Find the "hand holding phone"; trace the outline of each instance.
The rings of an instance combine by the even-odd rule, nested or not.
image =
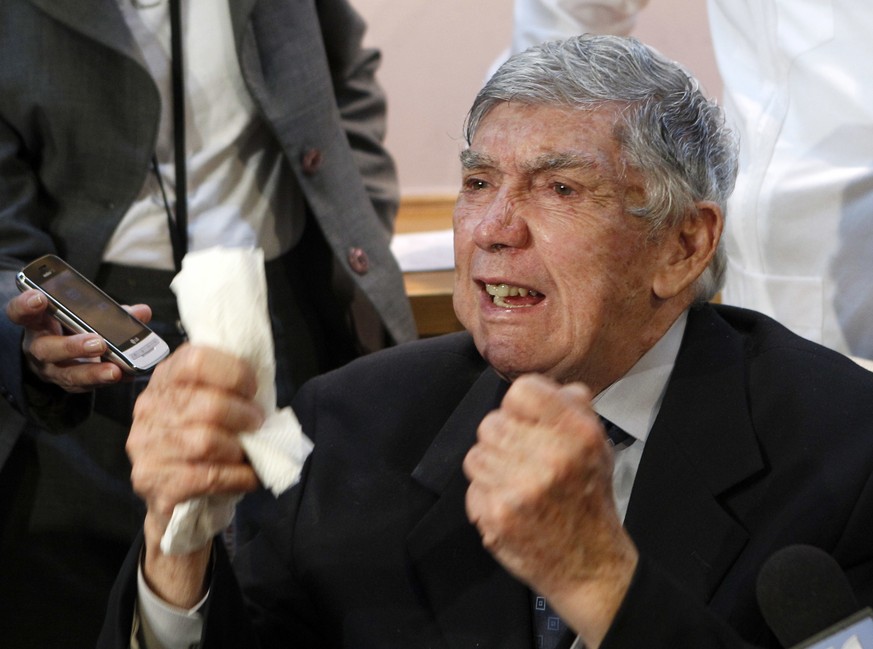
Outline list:
[[[17,276],[17,286],[22,291],[33,289],[40,291],[48,300],[50,313],[73,333],[96,333],[104,339],[107,351],[104,358],[116,364],[128,374],[138,374],[147,372],[170,353],[168,345],[142,322],[131,315],[101,290],[57,256],[46,255],[27,265]]]

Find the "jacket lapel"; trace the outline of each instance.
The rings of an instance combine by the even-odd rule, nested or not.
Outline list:
[[[413,479],[438,496],[436,502],[409,535],[408,547],[414,568],[449,647],[475,647],[501,649],[529,649],[532,644],[528,589],[505,572],[482,546],[479,534],[466,518],[465,497],[468,483],[460,468],[463,458],[474,442],[478,424],[488,412],[498,406],[509,385],[488,368],[473,386],[437,436],[413,473]]]
[[[77,0],[73,2],[62,0],[30,0],[32,4],[38,7],[47,14],[74,30],[131,58],[141,62],[141,57],[119,8],[114,0]]]
[[[36,6],[49,15],[73,29],[126,55],[140,60],[140,56],[124,19],[116,4],[116,0],[79,0],[72,2],[61,0],[29,0]],[[257,0],[229,0],[231,18],[237,47],[248,29],[249,18]]]
[[[257,0],[228,0],[231,14],[231,20],[235,37],[235,41],[238,52],[240,44],[248,26],[249,18]]]
[[[747,542],[747,532],[721,504],[721,496],[764,469],[751,422],[746,395],[746,371],[743,339],[707,305],[690,313],[686,334],[659,413],[646,445],[625,522],[640,551],[654,560],[703,601],[708,601]],[[408,545],[417,575],[450,647],[471,646],[528,649],[532,640],[528,589],[506,573],[482,547],[479,535],[466,519],[464,501],[467,483],[459,466],[474,440],[477,423],[498,404],[508,386],[488,369],[453,413],[413,473],[413,478],[437,495],[437,501],[409,536]]]
[[[721,504],[719,498],[729,490],[764,469],[751,421],[746,395],[746,369],[742,338],[723,321],[709,305],[690,312],[685,336],[657,419],[650,434],[634,485],[625,524],[641,553],[657,560],[659,564],[704,601],[708,601],[747,541],[746,531]]]

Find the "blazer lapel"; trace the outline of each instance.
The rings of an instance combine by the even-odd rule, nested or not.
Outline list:
[[[78,0],[71,2],[64,0],[29,0],[36,6],[49,15],[68,26],[72,29],[133,59],[142,62],[141,57],[119,8],[114,0]]]
[[[746,369],[742,338],[707,305],[691,312],[685,337],[658,416],[646,445],[625,522],[640,551],[659,563],[665,570],[703,600],[708,601],[747,542],[747,532],[721,504],[723,495],[765,469],[752,426],[746,395]],[[468,646],[529,649],[532,637],[528,589],[503,570],[483,548],[477,530],[467,521],[464,504],[467,482],[460,469],[461,461],[475,439],[475,428],[488,411],[497,406],[507,387],[490,369],[486,371],[457,408],[413,473],[413,478],[437,495],[437,500],[410,535],[407,542],[414,568],[450,647]]]
[[[509,385],[488,368],[473,386],[437,436],[413,473],[413,479],[437,495],[437,501],[408,536],[408,547],[415,571],[449,646],[503,649],[530,649],[532,639],[528,589],[509,575],[482,546],[479,534],[466,518],[465,497],[468,483],[461,469],[463,457],[474,442],[478,424],[487,413],[498,406]]]
[[[124,54],[141,61],[141,57],[136,47],[125,21],[114,0],[79,0],[72,2],[61,0],[29,0],[35,5],[51,16],[75,30]],[[229,0],[232,24],[237,45],[239,45],[248,27],[249,18],[257,0]]]
[[[257,0],[228,0],[231,14],[231,20],[235,37],[235,42],[238,50],[244,34],[248,26],[249,18]]]
[[[657,419],[649,436],[636,479],[625,522],[627,528],[641,552],[651,557],[694,593],[707,602],[748,539],[745,530],[721,504],[718,497],[765,468],[751,423],[746,394],[746,371],[742,340],[708,305],[690,312],[685,336]]]

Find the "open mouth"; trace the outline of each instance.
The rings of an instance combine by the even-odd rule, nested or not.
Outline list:
[[[502,308],[527,308],[535,305],[541,301],[544,296],[535,290],[513,285],[503,283],[499,284],[489,284],[485,283],[485,292],[492,297],[493,304]]]

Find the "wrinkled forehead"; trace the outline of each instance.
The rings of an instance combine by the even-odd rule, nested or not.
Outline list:
[[[620,139],[623,127],[619,106],[612,104],[581,109],[557,105],[545,105],[510,102],[502,102],[493,107],[480,122],[469,147],[461,152],[460,160],[464,170],[500,169],[509,166],[522,173],[535,174],[542,171],[565,170],[580,170],[618,178],[626,178],[626,164]]]

